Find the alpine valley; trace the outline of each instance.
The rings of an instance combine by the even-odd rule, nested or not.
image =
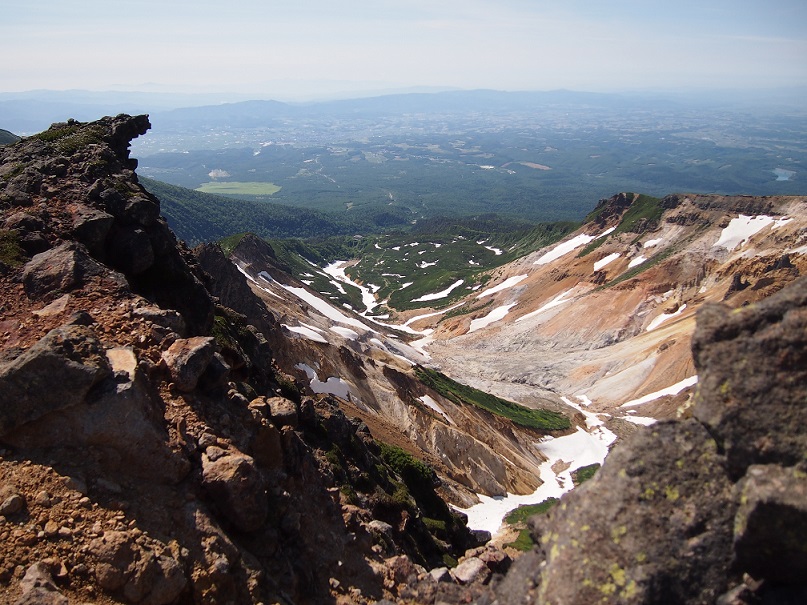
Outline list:
[[[150,130],[149,117],[120,115],[86,123],[70,120],[0,148],[0,293],[0,604],[350,603],[798,603],[807,598],[807,280],[807,196],[623,192],[591,203],[583,222],[538,223],[490,215],[421,217],[414,226],[310,240],[265,239],[247,231],[209,242],[182,210],[196,192],[139,177],[129,142]]]

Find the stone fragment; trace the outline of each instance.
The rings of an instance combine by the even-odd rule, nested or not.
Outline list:
[[[444,567],[439,567],[431,570],[429,572],[430,577],[436,582],[452,582],[453,579],[450,572],[448,568]]]
[[[485,582],[490,577],[491,573],[486,563],[477,557],[470,557],[462,562],[452,570],[452,574],[457,581],[462,584],[469,584],[478,581]]]
[[[258,465],[264,468],[271,469],[279,469],[283,467],[283,452],[281,434],[275,426],[265,422],[256,430],[252,445],[252,453],[255,460]]]
[[[0,515],[7,516],[13,515],[21,511],[25,508],[25,499],[19,494],[15,493],[5,498],[0,504]]]
[[[53,579],[50,565],[44,562],[38,562],[28,568],[20,584],[22,595],[15,601],[13,605],[68,605],[68,599],[58,591]]]
[[[734,509],[731,485],[725,473],[725,461],[709,433],[695,420],[682,422],[664,421],[637,432],[610,453],[602,467],[594,477],[565,496],[560,504],[553,509],[548,525],[540,538],[540,544],[547,557],[546,566],[535,570],[534,585],[540,585],[540,603],[598,603],[604,596],[611,602],[650,603],[665,602],[688,603],[712,602],[727,590],[732,553],[732,524]]]
[[[110,237],[107,249],[107,257],[110,264],[126,274],[136,275],[145,272],[155,263],[155,253],[149,236],[143,229],[132,227],[123,227],[115,230]]]
[[[215,352],[215,339],[211,337],[195,337],[187,339],[178,339],[162,354],[162,358],[169,370],[172,379],[177,389],[183,392],[189,392],[195,389],[200,378],[207,368],[212,359]]]
[[[212,460],[206,452],[202,457],[202,484],[225,517],[238,529],[245,532],[253,531],[262,526],[268,513],[268,498],[264,482],[259,471],[251,457],[241,454],[228,454]]]

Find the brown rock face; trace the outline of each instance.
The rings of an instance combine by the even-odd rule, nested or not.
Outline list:
[[[112,372],[101,346],[91,328],[73,325],[54,329],[27,351],[9,363],[0,365],[0,436],[56,410],[64,409],[82,402],[91,389]]]
[[[775,463],[790,466],[804,460],[807,453],[807,357],[807,279],[802,278],[786,289],[760,303],[734,311],[723,305],[706,305],[699,316],[693,342],[693,354],[700,377],[695,414],[708,428],[725,450],[731,475],[735,479],[741,478],[750,464]]]
[[[213,358],[215,351],[215,339],[211,337],[194,337],[189,339],[178,339],[162,354],[162,358],[168,368],[177,389],[184,392],[189,392],[195,389],[200,378],[207,368]]]

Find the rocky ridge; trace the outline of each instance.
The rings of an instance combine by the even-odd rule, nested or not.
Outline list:
[[[273,343],[283,341],[273,313],[246,287],[244,277],[214,249],[193,254],[173,237],[159,213],[159,202],[139,186],[128,141],[149,129],[147,117],[120,116],[86,124],[70,121],[0,150],[0,197],[2,253],[0,263],[0,603],[255,603],[359,603],[398,597],[407,585],[421,580],[431,593],[458,588],[456,575],[446,574],[441,585],[425,570],[452,562],[480,542],[433,491],[439,482],[432,470],[396,447],[379,445],[363,422],[347,417],[331,395],[312,396],[274,363]]]

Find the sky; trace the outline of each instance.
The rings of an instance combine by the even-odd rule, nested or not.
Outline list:
[[[597,91],[742,88],[755,89],[807,86],[807,1],[798,0],[232,0],[3,0],[3,32],[0,38],[0,93],[40,89],[133,90],[175,92],[240,92],[277,98],[312,96],[339,91],[399,89],[418,87],[517,90],[563,89]]]

